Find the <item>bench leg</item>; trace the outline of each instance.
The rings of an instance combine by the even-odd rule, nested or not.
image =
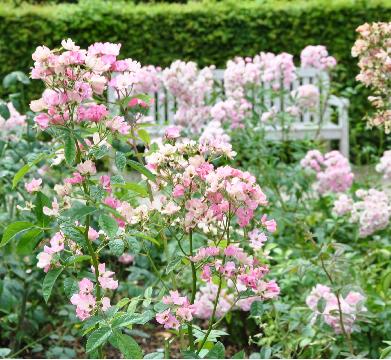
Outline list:
[[[346,109],[343,113],[343,116],[341,120],[342,122],[342,132],[340,142],[340,151],[348,160],[349,158],[349,121],[347,112]]]

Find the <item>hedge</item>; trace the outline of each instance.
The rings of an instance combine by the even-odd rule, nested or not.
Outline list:
[[[391,17],[391,2],[387,0],[356,1],[352,0],[320,0],[316,1],[270,1],[266,3],[249,1],[188,3],[184,5],[176,4],[135,5],[130,3],[93,1],[84,1],[80,4],[45,5],[26,5],[16,9],[6,4],[0,5],[0,76],[14,69],[27,70],[31,64],[31,54],[37,45],[44,44],[50,47],[57,46],[63,37],[71,37],[85,47],[93,41],[121,42],[123,46],[122,52],[123,56],[132,57],[146,63],[166,65],[178,58],[195,60],[201,65],[214,63],[219,67],[224,66],[226,60],[236,55],[254,55],[262,50],[277,52],[286,51],[298,55],[303,47],[309,44],[324,44],[350,74],[357,72],[356,60],[351,58],[350,50],[356,37],[355,28],[362,23],[381,20],[388,21]]]
[[[201,66],[214,63],[219,67],[223,67],[227,59],[240,55],[252,56],[261,51],[289,52],[298,56],[302,48],[310,44],[325,44],[339,63],[338,82],[346,85],[355,86],[354,78],[357,71],[357,60],[351,57],[350,50],[356,38],[355,28],[365,22],[391,20],[391,0],[350,0],[242,1],[238,0],[217,2],[211,1],[183,4],[145,4],[135,5],[130,2],[91,0],[75,4],[45,5],[24,5],[15,9],[9,4],[0,4],[0,77],[15,69],[27,71],[32,64],[31,54],[38,45],[44,44],[50,47],[58,46],[62,38],[70,37],[83,47],[95,41],[122,42],[122,56],[135,58],[145,64],[168,65],[175,59],[196,60]]]

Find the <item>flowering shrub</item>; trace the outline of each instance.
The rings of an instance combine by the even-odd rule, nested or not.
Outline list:
[[[198,70],[196,63],[192,62],[185,62],[178,60],[172,63],[170,67],[163,70],[162,77],[163,84],[171,94],[175,96],[177,103],[177,108],[174,119],[176,124],[188,127],[189,130],[199,132],[201,128],[205,123],[208,118],[209,108],[206,102],[208,96],[211,94],[213,85],[213,66]]]
[[[317,150],[310,150],[301,161],[301,166],[304,168],[315,172],[317,181],[315,185],[317,191],[321,194],[328,192],[343,192],[351,187],[354,176],[352,172],[348,161],[342,154],[337,151],[332,151],[323,155]]]
[[[383,174],[384,179],[388,179],[387,180],[391,178],[391,151],[389,150],[388,150],[384,152],[382,158],[381,156],[380,161],[376,166],[376,171]]]
[[[334,294],[328,286],[317,284],[306,298],[306,304],[314,313],[312,321],[315,321],[318,316],[322,317],[325,323],[331,326],[337,334],[345,332],[350,333],[354,330],[354,324],[357,317],[361,313],[366,311],[366,308],[362,304],[365,299],[363,295],[358,292],[350,291],[344,299],[342,296]]]
[[[26,127],[26,116],[19,113],[15,108],[12,103],[8,103],[5,109],[6,115],[8,115],[7,119],[3,118],[0,114],[0,126],[1,136],[3,140],[10,140],[17,141],[23,131]]]
[[[138,89],[150,91],[158,84],[150,78],[155,76],[153,68],[146,68],[131,59],[118,60],[120,44],[96,43],[84,50],[69,39],[62,41],[60,49],[51,50],[44,46],[38,47],[33,56],[32,78],[43,80],[46,88],[40,99],[31,102],[30,107],[39,113],[33,118],[38,128],[51,134],[53,138],[53,150],[46,158],[57,158],[51,163],[64,169],[63,179],[51,189],[41,178],[33,178],[24,185],[27,192],[41,199],[34,223],[24,223],[7,230],[16,233],[32,229],[45,245],[37,257],[38,265],[46,274],[43,284],[43,297],[48,301],[57,279],[64,277],[65,291],[79,319],[85,322],[84,335],[88,335],[86,351],[100,357],[107,340],[127,357],[140,358],[142,351],[133,338],[126,333],[126,327],[133,324],[144,324],[154,318],[167,329],[178,330],[178,336],[187,335],[189,350],[195,355],[203,351],[209,335],[215,333],[217,305],[221,294],[227,291],[234,297],[224,315],[236,306],[249,310],[251,303],[276,297],[280,292],[275,280],[265,280],[270,267],[262,259],[262,247],[268,235],[276,230],[276,222],[258,211],[267,205],[267,198],[251,174],[231,167],[213,165],[222,157],[232,158],[235,154],[219,124],[210,125],[214,133],[206,131],[200,142],[180,138],[180,128],[167,128],[164,142],[151,144],[142,122],[151,101],[146,95],[135,94]],[[178,264],[183,262],[190,264],[192,276],[191,293],[186,297],[186,289],[174,287],[166,296],[154,299],[155,308],[151,308],[145,300],[145,312],[136,313],[136,301],[132,312],[122,310],[131,300],[124,297],[115,304],[111,304],[120,285],[112,263],[104,259],[108,253],[116,255],[122,263],[132,261],[125,252],[132,250],[139,240],[147,254],[160,243],[152,237],[176,240],[181,252]],[[99,162],[109,156],[115,140],[127,144],[137,161],[127,159],[127,154],[115,151],[116,168],[121,172],[128,164],[142,174],[144,180],[140,183],[126,183],[119,174],[113,176],[99,172]],[[194,317],[203,312],[202,302],[196,303],[198,281],[217,286],[208,326],[196,347],[194,331]],[[202,103],[205,93],[195,88],[187,96],[177,89],[182,95],[182,106]],[[105,96],[110,88],[115,93],[118,115],[111,114]],[[147,149],[145,160],[137,148],[137,136],[143,139]],[[166,70],[163,81],[170,81],[170,73]],[[48,244],[45,235],[49,229],[52,234]],[[127,189],[138,196],[129,199]],[[85,268],[84,263],[91,263],[91,270]],[[198,77],[208,77],[204,70]],[[165,290],[172,287],[163,281]],[[198,84],[203,89],[204,78]],[[170,87],[175,90],[175,82],[171,82]],[[147,84],[141,82],[146,76]],[[51,194],[51,200],[44,192]]]
[[[358,27],[356,31],[359,33],[359,37],[356,41],[352,49],[352,55],[359,58],[360,74],[355,78],[366,86],[372,88],[374,95],[368,98],[372,105],[375,107],[376,111],[374,115],[368,119],[370,126],[383,127],[386,133],[391,132],[390,85],[390,79],[389,74],[391,61],[390,54],[391,30],[391,23],[384,23],[383,22],[368,24],[366,23]]]
[[[335,58],[329,55],[326,47],[321,45],[313,46],[310,45],[303,49],[300,56],[301,62],[301,67],[310,67],[323,70],[331,69],[335,67],[337,63]]]
[[[377,231],[385,229],[389,224],[391,212],[388,195],[384,192],[373,189],[366,190],[358,189],[355,194],[358,199],[359,200],[355,201],[346,195],[341,194],[335,202],[333,211],[338,216],[346,214],[350,214],[350,221],[354,223],[358,223],[360,236],[363,237],[369,236]]]
[[[171,293],[171,298],[163,298],[163,304],[171,306],[156,315],[156,320],[167,328],[178,328],[197,316],[204,318],[206,313],[210,313],[208,329],[201,343],[200,352],[214,326],[217,317],[224,315],[236,305],[240,306],[246,300],[248,310],[251,302],[273,298],[280,293],[275,281],[265,281],[264,277],[269,271],[268,266],[246,251],[245,247],[260,249],[267,238],[265,232],[274,232],[276,228],[275,220],[268,220],[266,215],[256,220],[255,214],[258,207],[267,205],[266,197],[252,175],[229,166],[217,167],[213,166],[213,160],[222,155],[232,157],[233,153],[229,144],[214,142],[197,142],[186,140],[169,139],[164,143],[159,145],[156,151],[146,157],[147,167],[156,177],[156,181],[150,184],[153,190],[165,194],[159,197],[158,203],[152,204],[151,210],[165,214],[170,220],[166,226],[172,234],[185,234],[180,238],[176,237],[182,256],[190,262],[192,273],[192,291],[190,299]],[[193,239],[196,235],[202,237],[205,245],[195,249],[193,245]],[[196,285],[199,280],[209,284],[196,294]],[[183,244],[183,236],[189,237],[189,245]],[[223,303],[230,305],[223,310],[219,307]],[[257,229],[248,233],[249,226]],[[210,299],[211,290],[214,298]],[[213,306],[210,314],[211,302]],[[248,235],[243,236],[242,231]]]

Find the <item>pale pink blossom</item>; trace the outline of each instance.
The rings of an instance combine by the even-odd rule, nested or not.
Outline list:
[[[81,163],[77,165],[77,169],[81,175],[92,175],[96,174],[96,168],[94,162],[93,162],[90,160],[86,160],[86,161]]]
[[[179,137],[180,137],[180,131],[181,131],[180,127],[174,126],[170,126],[165,129],[165,137],[168,139],[175,139]]]
[[[134,260],[134,255],[127,253],[126,253],[122,255],[118,258],[118,261],[122,263],[123,264],[128,264],[133,262]]]
[[[118,281],[113,279],[113,277],[115,273],[111,271],[107,271],[105,267],[105,263],[102,263],[98,265],[99,271],[99,275],[98,279],[100,284],[103,289],[107,289],[114,290],[118,287]]]
[[[29,183],[25,183],[25,188],[30,194],[36,192],[40,191],[41,190],[42,180],[43,179],[39,178],[37,179],[32,179]]]
[[[99,238],[99,234],[94,228],[90,227],[89,226],[88,233],[88,238],[90,241],[94,241],[98,239]]]

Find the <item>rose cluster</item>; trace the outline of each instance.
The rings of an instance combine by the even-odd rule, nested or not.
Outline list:
[[[391,208],[388,196],[385,192],[374,189],[365,190],[360,189],[355,192],[357,199],[355,202],[351,197],[343,194],[338,197],[334,203],[333,212],[339,216],[346,214],[348,214],[351,222],[359,224],[359,233],[361,237],[365,237],[371,235],[377,231],[384,229],[388,226],[391,215]]]
[[[170,67],[163,70],[162,75],[162,81],[165,87],[176,99],[177,107],[174,119],[175,124],[185,126],[192,131],[199,132],[201,127],[208,121],[210,108],[207,104],[207,97],[211,94],[213,86],[213,66],[207,67],[199,70],[196,63],[192,62],[185,62],[178,60],[172,63]]]
[[[40,99],[32,101],[30,105],[32,111],[39,112],[34,119],[37,125],[43,130],[47,129],[50,125],[57,125],[61,126],[69,122],[84,123],[104,123],[109,131],[127,134],[130,127],[122,116],[110,117],[108,109],[103,103],[98,103],[97,99],[102,102],[106,101],[104,92],[109,86],[118,98],[124,98],[128,96],[135,95],[135,91],[143,90],[153,91],[157,89],[158,77],[153,67],[141,67],[140,63],[131,59],[117,60],[121,44],[103,43],[95,43],[86,50],[79,47],[71,39],[61,41],[62,48],[52,50],[44,46],[39,46],[33,54],[34,66],[30,75],[35,79],[40,79],[46,84],[46,89]],[[127,105],[131,107],[138,106],[146,107],[150,105],[139,99],[134,98]]]
[[[10,101],[7,106],[9,113],[9,117],[5,120],[0,114],[0,140],[7,140],[16,141],[27,124],[25,115],[21,115],[15,108]]]
[[[322,318],[325,323],[332,327],[336,334],[340,334],[343,332],[352,333],[355,329],[354,325],[357,319],[357,317],[366,311],[366,309],[363,305],[365,298],[361,293],[353,291],[349,292],[346,297],[339,296],[337,297],[328,286],[317,284],[306,298],[306,304],[313,312],[312,322],[315,322],[318,316]],[[324,302],[323,307],[320,302],[321,300]]]
[[[303,111],[307,109],[314,110],[319,101],[320,93],[318,87],[312,84],[305,84],[290,93],[290,89],[297,77],[297,69],[293,60],[293,56],[287,53],[275,54],[262,52],[253,58],[249,57],[244,58],[238,57],[228,61],[224,75],[224,92],[226,99],[218,101],[211,109],[211,115],[212,119],[229,123],[232,128],[243,127],[243,121],[254,111],[259,114],[263,122],[276,119],[280,112],[285,112],[292,117],[296,117]],[[310,67],[325,71],[332,69],[336,64],[335,59],[328,55],[327,49],[323,46],[307,46],[301,53],[302,67]],[[281,100],[278,107],[272,98]]]
[[[312,84],[304,84],[306,85],[302,85],[295,90],[291,91],[291,96],[295,99],[298,106],[302,109],[313,109],[318,105],[320,97],[320,95],[318,87]]]
[[[163,297],[162,302],[169,308],[165,310],[156,314],[156,321],[160,324],[164,325],[164,328],[169,329],[178,329],[181,323],[188,322],[192,320],[195,312],[195,305],[190,303],[186,296],[180,296],[179,291],[170,291],[169,295]]]
[[[147,167],[156,177],[155,182],[150,184],[154,192],[159,192],[172,209],[169,213],[170,224],[177,232],[192,235],[195,231],[208,236],[207,244],[188,254],[179,242],[180,250],[198,272],[197,278],[206,283],[195,296],[195,302],[189,303],[186,297],[172,298],[164,298],[162,303],[171,306],[156,316],[157,321],[167,328],[177,328],[185,321],[189,321],[193,316],[204,318],[208,314],[213,317],[223,316],[230,309],[239,308],[249,310],[252,302],[275,298],[279,293],[279,288],[275,281],[267,281],[265,277],[269,271],[269,267],[245,250],[245,248],[259,254],[270,233],[276,232],[276,222],[264,215],[257,219],[256,212],[258,208],[267,204],[267,198],[251,174],[228,166],[215,167],[213,160],[222,155],[233,156],[230,148],[207,144],[179,138],[179,131],[169,127],[166,132],[166,141],[157,145],[157,149],[146,157]],[[230,236],[238,236],[237,227],[247,230],[251,223],[252,230],[248,232],[244,241],[232,241]],[[159,213],[167,213],[164,205]],[[216,278],[220,285],[216,290]]]
[[[94,285],[92,281],[87,278],[83,278],[78,284],[79,292],[75,294],[73,294],[70,300],[72,304],[76,306],[76,313],[77,317],[81,320],[85,320],[92,316],[93,313],[97,311],[100,305],[101,310],[105,312],[110,308],[110,298],[104,297],[98,302],[96,298],[93,293]]]
[[[300,163],[303,168],[316,172],[316,177],[317,181],[315,185],[317,191],[321,194],[329,192],[333,192],[337,193],[345,191],[351,187],[353,181],[354,175],[352,171],[348,160],[338,151],[333,151],[329,152],[324,155],[318,150],[309,150]]]
[[[384,152],[382,158],[381,156],[380,161],[376,166],[376,171],[383,174],[384,179],[391,179],[391,150],[388,150]]]
[[[176,203],[185,209],[186,214],[184,223],[187,230],[196,227],[204,227],[207,231],[216,221],[221,222],[228,213],[235,214],[238,224],[242,227],[246,226],[254,216],[254,212],[258,206],[263,206],[267,204],[266,197],[252,175],[246,172],[227,166],[215,168],[213,164],[205,159],[205,155],[221,155],[232,156],[230,147],[210,146],[205,146],[205,143],[199,144],[193,141],[183,141],[173,145],[168,143],[160,145],[158,150],[147,157],[147,166],[157,177],[160,188],[164,188],[170,182],[173,187],[172,196]],[[201,193],[201,197],[197,196]]]
[[[391,132],[391,111],[390,106],[391,90],[391,80],[389,75],[391,68],[391,23],[380,22],[369,24],[365,23],[355,30],[359,33],[359,37],[356,41],[352,49],[352,55],[359,58],[359,63],[360,73],[355,78],[366,86],[372,88],[374,92],[374,96],[370,96],[369,100],[376,109],[374,116],[369,118],[369,125],[373,126],[384,127],[386,133]]]
[[[300,55],[301,62],[301,66],[305,68],[314,68],[322,70],[328,70],[334,68],[336,65],[336,59],[328,54],[327,48],[322,45],[318,45],[314,46],[310,45],[303,49]]]

